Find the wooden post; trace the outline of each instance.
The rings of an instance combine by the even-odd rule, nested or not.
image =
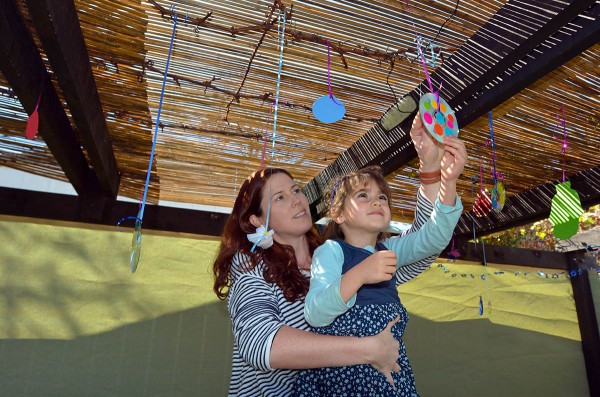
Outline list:
[[[590,396],[600,396],[600,337],[591,288],[587,269],[597,266],[594,258],[586,257],[583,250],[567,252],[568,257],[569,269],[572,274],[570,278],[571,282],[582,340],[582,348],[584,356]]]

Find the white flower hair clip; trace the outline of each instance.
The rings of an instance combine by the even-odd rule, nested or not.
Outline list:
[[[257,245],[265,250],[273,245],[273,239],[274,229],[267,231],[266,227],[262,225],[257,228],[256,232],[251,234],[247,234],[248,240],[254,244],[251,250],[253,252]]]

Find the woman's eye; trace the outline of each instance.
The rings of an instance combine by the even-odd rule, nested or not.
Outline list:
[[[293,194],[296,194],[300,192],[301,191],[300,188],[294,188],[292,191]]]
[[[283,195],[277,195],[275,198],[276,201],[280,201],[283,200],[284,196],[283,198]]]

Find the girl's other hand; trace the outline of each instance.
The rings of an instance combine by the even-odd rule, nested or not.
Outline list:
[[[444,155],[441,162],[441,174],[443,180],[448,181],[453,181],[458,179],[463,170],[467,160],[467,154],[465,144],[459,138],[452,136],[447,136],[444,140],[445,142]]]
[[[391,280],[397,269],[397,257],[395,251],[383,250],[374,253],[362,261],[348,272],[356,271],[360,272],[360,279],[363,285],[366,284],[373,284],[385,281]]]

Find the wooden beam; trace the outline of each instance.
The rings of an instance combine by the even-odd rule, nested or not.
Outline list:
[[[544,1],[508,2],[460,48],[438,69],[432,75],[432,81],[436,87],[442,82],[446,88],[440,93],[455,110],[476,95],[484,90],[486,86],[499,76],[504,76],[506,71],[527,56],[542,43],[595,4],[596,0],[572,0],[566,1],[550,0]],[[427,92],[428,86],[424,80],[420,87]],[[525,66],[519,73],[529,73]],[[459,125],[466,125],[458,119]],[[494,60],[491,64],[486,58]],[[541,13],[541,8],[547,12]]]
[[[508,2],[462,46],[431,75],[432,84],[437,88],[443,81],[443,86],[440,95],[454,107],[458,117],[460,109],[469,107],[468,100],[477,100],[476,96],[485,91],[489,83],[507,71],[565,25],[595,4],[595,0],[572,0],[568,1],[551,0],[543,2],[543,9],[550,11],[541,15],[538,2]],[[339,178],[342,174],[370,165],[381,165],[385,173],[389,173],[402,166],[416,157],[408,132],[415,114],[420,92],[429,92],[428,82],[424,80],[419,87],[401,99],[384,113],[380,120],[362,137],[323,171],[307,184],[304,190],[308,197],[313,218],[318,219],[323,215],[323,207],[319,204],[322,195],[330,180]],[[528,68],[524,67],[517,72],[525,80],[530,79]],[[482,114],[492,109],[489,105],[478,109]],[[462,128],[467,125],[458,118],[458,123]]]
[[[117,196],[120,178],[117,169],[117,165],[97,89],[90,65],[89,57],[74,2],[70,0],[26,0],[28,9],[62,91],[90,159],[91,165],[97,175],[103,190],[104,195],[113,198]]]
[[[529,267],[554,269],[568,271],[569,267],[567,253],[542,251],[511,247],[489,245],[485,243],[485,251],[480,243],[470,243],[465,239],[463,240],[455,240],[455,247],[461,253],[460,260],[477,262],[483,264],[485,256],[485,262],[503,265],[525,266]],[[451,247],[447,247],[440,256],[442,258],[447,258],[447,252]]]
[[[483,217],[474,217],[472,211],[463,213],[460,218],[454,233],[456,238],[472,238],[474,227],[477,236],[483,236],[548,218],[550,213],[551,203],[556,191],[554,184],[546,184],[525,191],[507,198],[503,209],[500,213],[493,211]],[[600,165],[591,169],[580,172],[568,178],[571,183],[571,187],[578,192],[582,206],[586,208],[600,203]]]
[[[568,252],[569,269],[578,272],[578,275],[570,278],[571,282],[582,340],[582,347],[586,368],[587,377],[590,396],[600,396],[600,336],[594,303],[587,269],[596,265],[590,261],[591,257],[585,257],[581,251]]]
[[[596,4],[585,13],[573,21],[573,25],[582,27],[574,32],[559,32],[552,37],[561,43],[545,50],[538,56],[531,54],[536,58],[528,62],[520,72],[503,76],[501,82],[483,92],[473,103],[463,107],[455,113],[460,124],[464,126],[469,124],[492,109],[501,104],[522,90],[562,65],[600,41],[600,4]]]
[[[0,187],[0,214],[15,216],[73,222],[82,222],[112,226],[116,226],[120,219],[129,216],[136,216],[139,209],[139,203],[116,201],[112,202],[110,206],[105,206],[101,217],[94,216],[90,217],[86,215],[89,211],[89,201],[77,196],[25,190]],[[228,214],[146,204],[142,229],[213,236],[221,236]],[[132,228],[133,222],[123,224]]]
[[[63,170],[66,176],[78,194],[83,195],[88,191],[101,190],[99,181],[89,166],[48,74],[37,47],[14,0],[0,0],[0,70],[5,77],[21,103],[25,111],[30,114],[34,111],[39,95],[43,92],[39,108],[39,132]]]

